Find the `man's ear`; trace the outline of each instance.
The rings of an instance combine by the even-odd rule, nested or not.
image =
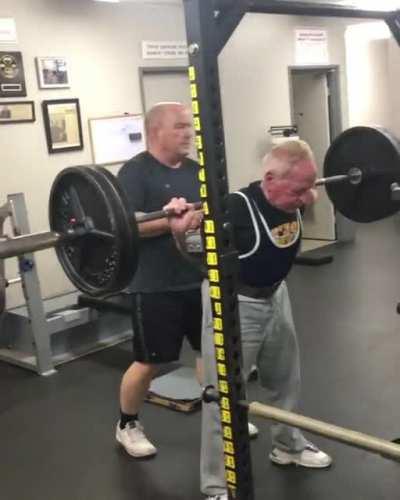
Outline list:
[[[264,175],[264,180],[267,181],[271,181],[273,180],[275,176],[274,175],[271,171],[267,171]]]

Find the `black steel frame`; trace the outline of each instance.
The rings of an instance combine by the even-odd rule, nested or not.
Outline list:
[[[189,52],[189,74],[197,147],[200,165],[201,197],[205,208],[204,235],[211,298],[213,310],[214,338],[216,354],[221,415],[226,475],[229,499],[254,500],[254,495],[246,411],[239,401],[245,400],[245,391],[241,371],[241,349],[238,311],[236,297],[237,253],[234,247],[226,202],[228,193],[228,185],[218,65],[218,56],[245,14],[249,12],[257,13],[374,19],[386,21],[396,40],[400,45],[400,11],[383,11],[365,10],[352,6],[336,5],[332,3],[313,3],[278,0],[184,0],[185,19]]]

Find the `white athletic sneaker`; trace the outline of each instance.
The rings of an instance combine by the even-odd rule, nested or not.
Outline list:
[[[293,464],[310,468],[326,468],[330,466],[332,462],[332,458],[328,455],[318,449],[315,445],[308,443],[305,449],[301,452],[293,453],[286,452],[277,448],[273,449],[269,456],[273,463],[281,465],[286,465]]]
[[[253,423],[249,422],[248,423],[248,427],[249,437],[251,438],[255,438],[258,434],[258,429]]]
[[[206,497],[206,500],[228,500],[228,496],[226,492],[225,494],[221,495],[211,496]]]
[[[152,456],[157,453],[157,449],[147,438],[144,433],[144,429],[138,420],[134,422],[128,422],[123,430],[120,428],[120,424],[118,421],[116,432],[116,439],[124,448],[128,454],[136,458]]]

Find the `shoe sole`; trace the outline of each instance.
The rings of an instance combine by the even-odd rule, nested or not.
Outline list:
[[[292,465],[299,467],[317,469],[324,469],[328,468],[333,464],[331,463],[330,463],[326,465],[314,465],[310,464],[306,465],[296,461],[291,460],[289,461],[282,461],[274,457],[269,457],[271,461],[271,462],[277,465],[285,466]]]
[[[128,450],[124,445],[118,435],[116,435],[116,440],[119,444],[126,452],[129,456],[136,458],[149,458],[154,456],[157,454],[157,450],[154,451],[154,452],[143,454],[139,453],[135,453]]]

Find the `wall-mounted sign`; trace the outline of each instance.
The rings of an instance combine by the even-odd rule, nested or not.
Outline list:
[[[188,54],[187,43],[183,41],[142,41],[142,59],[174,59],[187,58]]]
[[[1,51],[0,54],[0,97],[17,97],[26,96],[26,91],[24,71],[21,52],[10,52],[12,51],[5,52]]]
[[[309,65],[328,64],[329,62],[328,47],[328,38],[327,31],[323,29],[309,28],[295,29],[295,60],[297,65]]]
[[[16,24],[14,18],[0,18],[0,44],[13,44],[17,43],[17,39]]]

